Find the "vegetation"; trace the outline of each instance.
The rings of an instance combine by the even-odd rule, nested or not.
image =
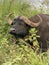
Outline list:
[[[38,45],[38,41],[37,43],[36,37],[40,37],[36,35],[37,30],[36,32],[35,28],[30,30],[29,33],[31,34],[23,39],[19,39],[21,38],[17,39],[13,36],[9,34],[9,31],[10,27],[7,22],[6,19],[7,14],[11,13],[10,12],[14,13],[14,15],[23,15],[29,17],[42,12],[40,11],[42,10],[39,11],[35,9],[34,8],[33,12],[29,4],[25,2],[22,1],[24,0],[17,0],[19,1],[15,0],[1,0],[0,3],[0,65],[49,65],[49,49],[47,52],[43,53],[40,52],[38,55],[37,52],[39,48],[38,47],[39,47]],[[28,38],[29,39],[31,43],[32,40],[34,46],[37,46],[38,46],[36,49],[33,49],[35,48],[33,46],[31,47],[27,42]],[[35,50],[36,50],[37,51],[33,51]],[[32,38],[33,36],[33,40]]]

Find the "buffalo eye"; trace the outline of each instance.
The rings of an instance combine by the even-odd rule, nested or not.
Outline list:
[[[16,19],[14,19],[11,25],[14,25],[16,23]]]

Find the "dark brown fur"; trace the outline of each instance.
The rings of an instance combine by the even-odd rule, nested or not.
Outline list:
[[[49,41],[49,24],[48,23],[49,23],[49,15],[48,14],[39,14],[40,17],[37,16],[36,14],[36,15],[30,18],[29,18],[31,21],[38,22],[40,21],[41,22],[39,26],[35,28],[39,31],[37,33],[41,37],[38,39],[38,41],[41,48],[42,48],[43,51],[46,51],[49,46],[49,42],[48,41]],[[42,21],[40,20],[40,17],[41,17]],[[48,42],[48,43],[47,43]]]

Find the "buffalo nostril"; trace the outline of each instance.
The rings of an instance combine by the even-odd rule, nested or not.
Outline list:
[[[13,33],[15,33],[15,28],[11,28],[10,31],[11,35]]]
[[[10,31],[15,31],[15,28],[11,28]]]

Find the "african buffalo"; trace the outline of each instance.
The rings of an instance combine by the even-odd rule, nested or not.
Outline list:
[[[11,34],[16,35],[21,37],[24,37],[25,35],[27,35],[29,30],[31,27],[36,28],[39,31],[37,33],[41,37],[37,39],[39,43],[39,46],[42,47],[42,51],[46,51],[49,46],[49,42],[48,41],[49,41],[49,15],[48,14],[39,14],[31,17],[33,17],[28,18],[24,16],[16,16],[14,17],[13,21],[10,19],[11,14],[10,14],[7,16],[7,20],[9,24],[11,25],[11,29],[10,29],[10,32]],[[47,42],[48,42],[48,43]]]

